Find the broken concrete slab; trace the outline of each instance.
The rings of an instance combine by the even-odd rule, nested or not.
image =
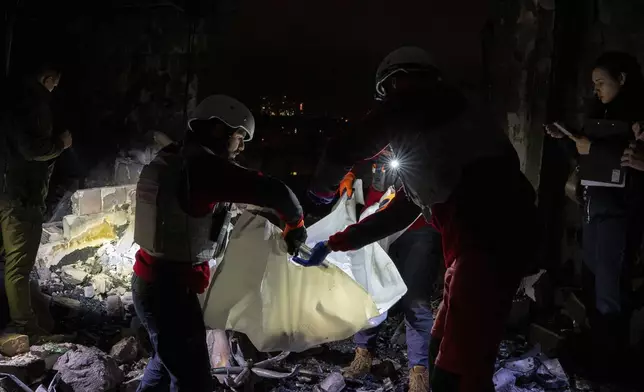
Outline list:
[[[71,197],[72,211],[74,215],[89,215],[113,211],[120,206],[126,205],[130,205],[131,201],[131,194],[135,191],[136,185],[132,184],[122,186],[104,187],[84,189],[76,191]]]
[[[128,223],[128,213],[124,211],[116,211],[116,212],[92,214],[93,215],[68,215],[63,218],[63,228],[64,238],[69,241],[74,240],[80,244],[87,243],[91,243],[95,246],[101,243],[93,244],[100,240],[104,240],[111,241],[116,239],[114,228]]]
[[[134,337],[130,336],[122,339],[111,348],[110,352],[110,356],[114,358],[119,364],[130,363],[135,361],[138,357],[139,352],[138,347],[138,343]]]
[[[70,350],[76,349],[77,345],[70,343],[46,343],[41,345],[35,345],[30,347],[30,353],[39,358],[44,360],[46,369],[51,370],[57,361],[59,357],[65,353]]]
[[[15,376],[23,382],[27,384],[33,383],[42,377],[46,370],[44,361],[30,353],[24,353],[4,360],[0,360],[0,373],[7,373]]]
[[[5,356],[12,357],[16,355],[25,353],[29,351],[29,340],[28,336],[19,334],[0,334],[0,354]]]
[[[92,188],[88,189],[77,190],[71,197],[72,209],[72,213],[75,215],[85,215],[96,214],[102,212],[102,207],[101,188]]]
[[[60,277],[63,282],[72,285],[79,285],[85,281],[88,276],[87,272],[75,267],[74,265],[66,265],[61,268],[62,273]]]
[[[53,368],[61,374],[61,381],[76,391],[85,391],[106,392],[115,388],[123,381],[124,377],[123,372],[119,369],[115,360],[103,352],[94,347],[77,346],[75,350],[68,351],[59,358]]]

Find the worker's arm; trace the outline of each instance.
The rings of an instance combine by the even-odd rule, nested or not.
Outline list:
[[[197,190],[196,194],[192,193],[195,198],[203,197],[207,198],[207,203],[218,202],[228,202],[250,204],[275,210],[283,221],[291,225],[297,224],[303,219],[303,210],[297,198],[288,186],[282,182],[270,176],[240,166],[221,158],[212,156],[195,162],[190,169],[190,188]]]
[[[365,119],[360,121],[344,130],[340,134],[329,141],[319,162],[309,190],[316,197],[323,200],[328,200],[332,199],[343,177],[350,171],[357,162],[373,158],[383,151],[389,143],[387,119],[391,118],[381,110],[377,109],[367,115]]]
[[[53,136],[51,113],[47,103],[41,102],[24,108],[17,113],[17,126],[9,132],[14,144],[26,160],[33,161],[47,161],[55,158],[59,156],[65,148],[63,140],[57,136]]]
[[[420,216],[421,212],[420,208],[408,199],[401,188],[397,191],[396,195],[387,207],[369,216],[363,220],[346,228],[344,231],[337,233],[330,237],[327,244],[331,251],[346,251],[355,250],[377,241],[397,232],[403,230],[410,225],[417,219],[425,219]]]

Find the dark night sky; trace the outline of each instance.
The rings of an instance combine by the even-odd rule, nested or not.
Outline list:
[[[373,77],[378,63],[389,51],[406,44],[421,46],[429,50],[440,65],[456,79],[476,84],[480,77],[480,33],[487,16],[487,0],[438,1],[434,0],[363,1],[329,0],[321,2],[286,0],[228,0],[235,3],[224,7],[222,14],[231,16],[222,29],[223,44],[219,54],[228,60],[222,63],[215,89],[220,88],[242,96],[251,96],[263,91],[301,96],[313,104],[336,100],[337,106],[352,112],[358,106],[368,105],[373,93]]]

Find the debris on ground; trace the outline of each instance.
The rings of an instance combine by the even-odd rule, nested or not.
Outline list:
[[[124,375],[114,359],[95,347],[78,346],[76,349],[68,351],[59,358],[53,368],[61,374],[61,382],[71,387],[74,392],[82,392],[80,391],[106,392],[118,387],[124,379]]]

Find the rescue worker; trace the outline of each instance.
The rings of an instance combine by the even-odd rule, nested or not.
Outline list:
[[[71,135],[68,131],[55,135],[50,104],[53,90],[58,86],[61,74],[53,66],[44,66],[16,89],[17,95],[10,101],[11,107],[3,117],[0,144],[0,167],[2,171],[0,178],[0,258],[4,259],[4,277],[5,287],[11,321],[6,331],[25,334],[32,338],[45,336],[49,333],[38,322],[32,307],[32,296],[30,288],[30,274],[34,266],[41,238],[43,217],[50,178],[56,158],[73,143]]]
[[[213,95],[203,100],[196,108],[188,123],[189,132],[183,145],[171,144],[162,149],[154,160],[143,169],[137,187],[137,200],[135,218],[135,241],[141,248],[136,255],[132,285],[134,305],[137,314],[148,333],[155,352],[147,366],[138,391],[172,391],[211,392],[213,388],[204,321],[197,295],[205,291],[209,283],[210,273],[208,262],[223,250],[223,244],[218,239],[225,230],[223,222],[230,208],[230,203],[245,203],[274,209],[285,223],[284,237],[289,253],[295,254],[306,237],[302,208],[292,191],[283,183],[273,178],[237,165],[233,159],[244,150],[245,143],[252,139],[255,129],[254,117],[245,105],[225,95]]]
[[[436,275],[441,257],[441,237],[418,213],[414,223],[391,244],[388,253],[397,267],[407,287],[407,292],[401,299],[400,304],[405,318],[407,353],[409,372],[409,392],[426,392],[429,388],[429,348],[430,334],[433,323],[433,316],[430,304]],[[379,202],[391,186],[400,185],[396,175],[396,170],[388,154],[383,154],[368,163],[354,168],[357,174],[349,172],[341,182],[338,192],[352,197],[355,177],[365,180],[371,179],[365,194],[365,207],[371,206]],[[377,338],[382,326],[381,325],[361,331],[354,336],[354,341],[357,347],[353,361],[345,371],[345,376],[353,378],[369,373],[371,369]],[[385,208],[389,198],[381,202],[381,208]],[[360,170],[367,165],[370,170]]]
[[[533,239],[536,233],[534,190],[521,172],[517,155],[505,134],[473,100],[445,81],[425,50],[414,47],[403,47],[389,54],[379,66],[376,77],[376,91],[382,102],[353,129],[331,140],[320,162],[309,192],[318,202],[329,203],[338,183],[357,161],[374,157],[389,144],[399,163],[399,173],[403,186],[388,207],[322,242],[316,244],[309,260],[295,259],[303,265],[317,265],[330,252],[356,249],[407,227],[421,213],[441,233],[446,269],[443,300],[434,323],[430,348],[431,387],[433,392],[454,391],[494,391],[492,379],[496,355],[512,300],[522,278],[533,266]]]

